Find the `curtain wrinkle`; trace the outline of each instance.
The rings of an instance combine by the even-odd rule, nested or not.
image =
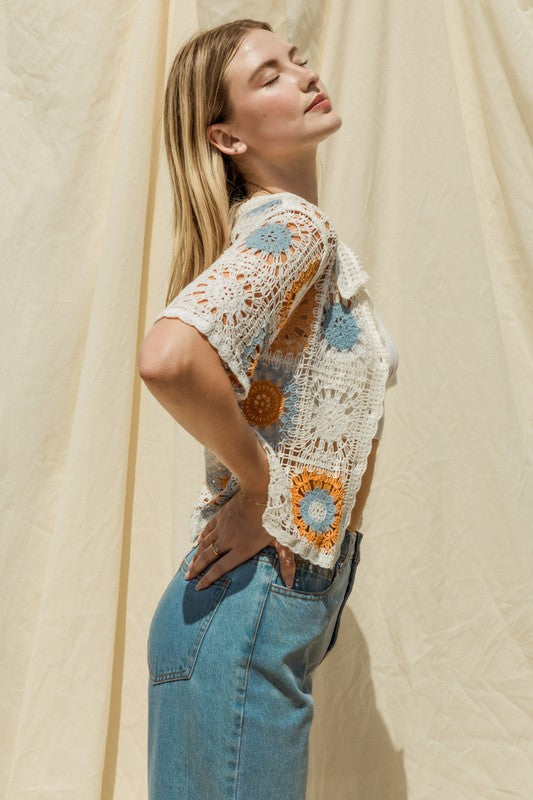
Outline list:
[[[100,184],[108,189],[106,207],[93,206],[104,223],[98,230],[99,252],[93,263],[94,289],[84,294],[88,317],[84,348],[78,351],[79,365],[72,424],[69,431],[68,450],[47,559],[41,573],[41,601],[24,690],[25,698],[20,705],[7,785],[7,796],[16,797],[36,791],[40,797],[100,797],[110,698],[121,552],[124,539],[126,481],[132,424],[132,393],[136,376],[136,350],[139,338],[137,316],[130,313],[139,303],[139,289],[149,194],[151,138],[161,132],[145,109],[159,109],[165,75],[156,76],[163,66],[157,40],[169,28],[149,1],[135,4],[132,30],[128,5],[107,10],[110,37],[125,22],[134,37],[125,28],[110,61],[95,64],[103,70],[102,80],[118,66],[118,79],[108,94],[100,94],[96,81],[87,90],[85,105],[93,113],[84,115],[79,138],[85,142],[77,163],[98,155],[95,144],[115,151],[106,164],[98,158]],[[84,63],[93,63],[88,50],[98,53],[101,42],[89,38],[101,25],[94,12],[70,15],[73,35],[77,24],[86,31]],[[76,91],[66,75],[61,90]],[[75,236],[74,224],[65,228],[65,238]],[[64,279],[74,282],[72,264]],[[47,725],[53,708],[53,736]],[[49,358],[62,351],[49,348]],[[66,149],[60,153],[66,160],[71,152]],[[59,346],[58,334],[52,344]],[[88,561],[92,571],[84,571]],[[73,206],[74,219],[79,209]]]
[[[91,4],[24,1],[1,10],[6,26],[3,186],[5,190],[2,346],[4,422],[0,472],[3,477],[0,618],[2,626],[0,783],[8,800],[136,800],[146,797],[147,635],[154,609],[188,549],[189,514],[203,479],[203,448],[160,407],[137,375],[138,346],[164,303],[172,251],[172,197],[162,133],[163,92],[174,53],[196,30],[246,16],[267,21],[310,59],[343,119],[343,127],[319,146],[323,171],[319,203],[370,276],[370,293],[399,350],[398,384],[386,397],[387,423],[364,516],[365,537],[355,587],[346,605],[338,645],[313,678],[315,709],[309,756],[309,797],[407,800],[422,797],[529,799],[533,791],[530,766],[533,754],[528,653],[533,581],[531,415],[533,304],[531,275],[532,95],[531,4],[522,0],[481,3],[360,2],[135,0]]]
[[[115,640],[107,731],[105,738],[106,748],[102,776],[101,798],[112,800],[115,791],[119,753],[120,730],[122,721],[122,699],[124,692],[126,637],[128,622],[128,572],[131,555],[131,546],[137,446],[139,437],[140,394],[141,388],[140,381],[136,381],[133,387],[131,424],[128,450],[124,524],[123,529],[118,602],[115,635]],[[168,58],[175,54],[168,51],[168,34],[172,27],[170,0],[162,0],[158,36],[155,50],[154,81],[152,103],[152,135],[149,178],[147,188],[146,217],[138,309],[137,337],[135,353],[139,351],[146,325],[146,308],[149,273],[150,254],[152,242],[156,188],[162,152],[164,146],[162,129],[163,111],[161,101],[166,83]],[[132,75],[132,85],[136,76]],[[134,65],[133,58],[129,65]]]
[[[501,0],[479,7],[463,6],[456,1],[444,5],[446,24],[455,71],[459,102],[462,112],[474,188],[480,209],[479,218],[485,242],[485,251],[502,343],[506,351],[511,389],[525,442],[532,433],[531,405],[521,387],[524,371],[516,366],[525,362],[530,368],[533,364],[533,284],[530,270],[524,269],[531,251],[532,226],[521,215],[527,213],[533,167],[533,158],[530,146],[530,130],[525,123],[527,111],[532,118],[533,84],[529,82],[531,98],[521,97],[523,108],[517,104],[518,97],[509,76],[518,65],[518,53],[522,53],[523,66],[526,70],[528,51],[514,47],[512,53],[517,59],[516,63],[510,60],[504,65],[502,51],[504,31],[514,35],[516,45],[521,35],[527,38],[519,17],[509,17],[509,6]],[[495,74],[490,76],[483,68],[482,58],[489,60],[489,53],[495,57],[491,64]],[[505,178],[506,169],[515,180],[512,186],[512,193],[508,193]],[[506,119],[499,118],[499,106],[506,102]],[[502,91],[498,97],[494,93],[495,78]],[[493,45],[492,50],[482,49],[482,40]],[[507,119],[514,119],[515,126],[509,131]],[[524,92],[528,87],[528,81],[523,81]],[[509,21],[508,28],[504,28],[504,19]],[[507,302],[511,294],[513,301],[512,306]],[[524,174],[529,176],[529,180],[521,180]],[[516,88],[520,88],[519,80],[515,79]],[[514,199],[515,209],[509,205]],[[515,147],[509,147],[509,139]]]

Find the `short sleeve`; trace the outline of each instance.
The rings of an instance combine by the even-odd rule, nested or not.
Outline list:
[[[382,318],[374,307],[374,314],[377,320],[380,331],[389,354],[390,368],[386,384],[386,388],[390,388],[396,385],[398,381],[397,374],[399,359],[398,349],[387,328]]]
[[[375,308],[374,313],[378,322],[380,331],[389,353],[390,367],[386,383],[387,389],[397,385],[397,373],[399,358],[399,354],[396,345],[382,319]],[[384,413],[379,420],[376,432],[373,438],[381,441],[384,425]]]
[[[326,219],[312,210],[284,206],[259,217],[255,214],[251,220],[245,220],[237,226],[234,240],[215,262],[185,287],[156,318],[176,317],[197,328],[217,351],[239,399],[244,399],[248,393],[252,376],[261,353],[271,344],[310,286],[315,282],[335,257],[336,235]]]

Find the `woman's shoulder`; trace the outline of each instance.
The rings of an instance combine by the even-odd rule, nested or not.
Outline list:
[[[305,225],[315,222],[317,227],[322,229],[329,237],[336,240],[336,236],[333,224],[326,213],[315,204],[299,195],[286,191],[269,195],[255,195],[241,202],[236,210],[234,226],[247,228],[251,226],[255,227],[263,224],[274,218],[283,218],[285,222],[292,221],[298,224],[299,220]]]

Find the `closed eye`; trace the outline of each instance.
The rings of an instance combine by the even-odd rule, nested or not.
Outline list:
[[[273,84],[278,80],[280,76],[278,74],[277,76],[263,85],[268,86]],[[308,61],[308,59],[307,59],[300,64],[297,64],[297,66],[303,66],[307,65]]]

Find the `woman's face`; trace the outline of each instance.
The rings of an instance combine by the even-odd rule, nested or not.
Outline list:
[[[341,117],[333,108],[331,102],[326,102],[311,110],[306,110],[318,93],[328,93],[311,65],[305,65],[297,47],[266,30],[253,28],[243,39],[235,55],[228,66],[226,76],[230,100],[234,113],[229,126],[232,135],[245,143],[247,154],[253,157],[281,159],[301,154],[306,145],[315,148],[318,143],[343,125]],[[264,67],[264,62],[272,62]]]

